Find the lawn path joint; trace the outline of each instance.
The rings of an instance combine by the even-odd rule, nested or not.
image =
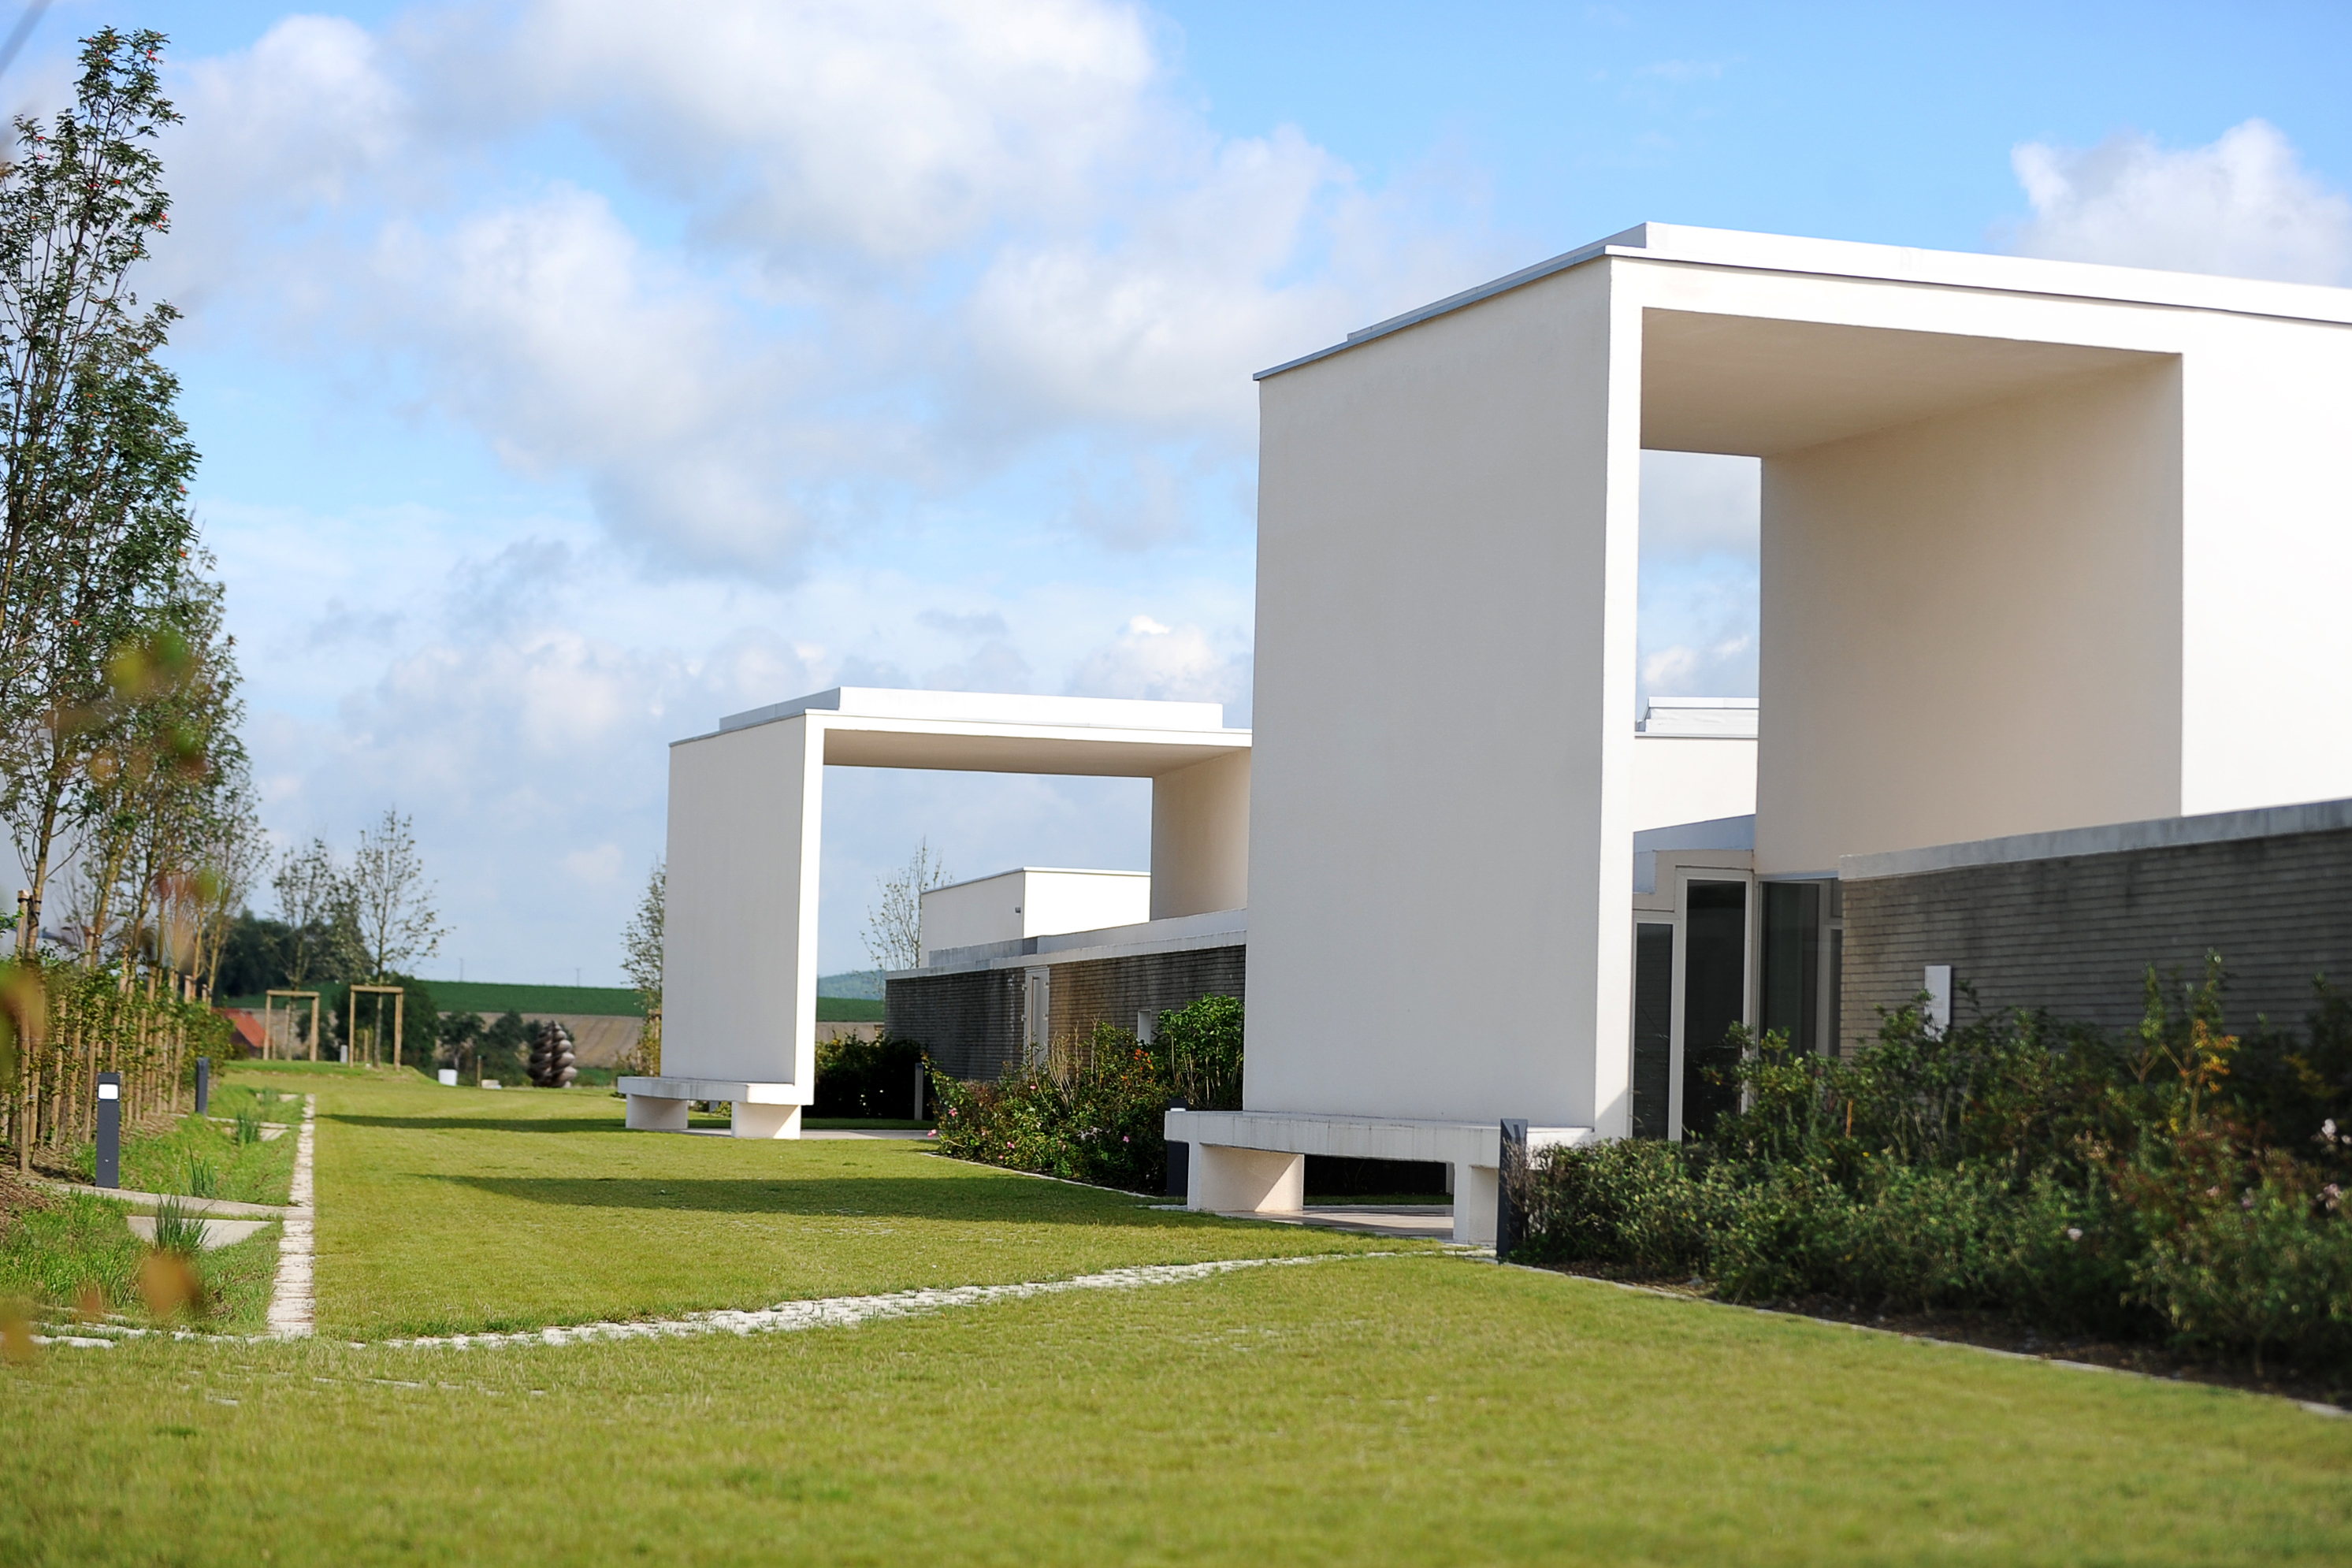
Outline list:
[[[604,1321],[532,1331],[394,1339],[382,1342],[388,1346],[424,1349],[464,1349],[531,1345],[565,1345],[606,1341],[793,1331],[822,1327],[853,1327],[865,1322],[917,1316],[945,1309],[1085,1290],[1120,1289],[1197,1281],[1240,1269],[1284,1267],[1412,1255],[1380,1252],[1357,1252],[1129,1267],[1058,1281],[919,1289],[876,1295],[788,1301],[771,1308],[748,1310],[715,1310],[670,1319],[633,1321]]]
[[[309,1337],[313,1331],[315,1317],[314,1287],[315,1206],[313,1179],[316,1095],[305,1095],[289,1195],[291,1206],[284,1218],[275,1286],[266,1321],[271,1337],[289,1339]]]

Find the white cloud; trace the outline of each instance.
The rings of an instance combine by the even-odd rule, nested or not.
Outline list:
[[[1247,722],[1234,714],[1248,705],[1251,666],[1247,653],[1221,653],[1202,629],[1193,625],[1170,626],[1143,614],[1133,616],[1118,637],[1080,659],[1071,674],[1067,690],[1074,695],[1173,700],[1219,701],[1228,705],[1227,723]]]
[[[1066,525],[1120,547],[1143,548],[1186,534],[1203,476],[1247,456],[1255,368],[1480,273],[1452,233],[1433,238],[1419,219],[1466,183],[1398,181],[1376,195],[1296,130],[1223,139],[1171,87],[1143,11],[1108,0],[1015,0],[979,10],[939,1],[709,0],[654,9],[608,0],[540,0],[513,11],[415,12],[373,32],[337,17],[290,17],[244,52],[189,68],[186,125],[166,150],[183,201],[161,277],[213,335],[242,322],[288,355],[343,362],[347,394],[443,415],[524,473],[578,477],[604,523],[663,569],[793,576],[819,542],[849,541],[913,499],[951,496],[1055,447],[1079,449]],[[545,177],[539,143],[583,136],[612,161],[569,159],[570,180]]]
[[[1644,560],[1721,552],[1754,560],[1759,547],[1761,464],[1754,458],[1644,450],[1641,468],[1641,547]]]
[[[2119,134],[2087,151],[2026,142],[2012,151],[2012,165],[2035,215],[2016,228],[2011,245],[2019,253],[2045,258],[2327,284],[2352,279],[2352,203],[2304,169],[2293,146],[2278,129],[2257,118],[2235,126],[2208,146],[2168,152],[2143,134]]]

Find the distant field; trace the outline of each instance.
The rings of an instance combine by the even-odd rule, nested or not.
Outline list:
[[[467,1011],[495,1015],[511,1010],[529,1015],[559,1014],[611,1016],[642,1016],[636,992],[622,987],[508,984],[478,982],[425,981],[436,1006],[444,1011]],[[825,1022],[882,1022],[884,1006],[880,1000],[819,996],[816,1018]],[[259,1009],[262,997],[223,999],[222,1005]]]

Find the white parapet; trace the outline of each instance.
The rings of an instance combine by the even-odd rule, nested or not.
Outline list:
[[[1445,1163],[1452,1167],[1455,1241],[1485,1245],[1495,1240],[1501,1146],[1500,1122],[1473,1122],[1296,1112],[1170,1110],[1163,1121],[1168,1141],[1190,1145],[1187,1205],[1193,1209],[1227,1213],[1297,1213],[1304,1204],[1304,1156],[1314,1155]],[[1593,1130],[1583,1127],[1530,1127],[1529,1152],[1558,1144],[1589,1142]]]
[[[795,1084],[672,1077],[623,1077],[615,1086],[626,1098],[625,1126],[630,1130],[686,1131],[688,1107],[695,1101],[725,1102],[732,1106],[730,1127],[738,1138],[796,1139],[800,1136],[802,1110],[810,1098],[809,1090]]]

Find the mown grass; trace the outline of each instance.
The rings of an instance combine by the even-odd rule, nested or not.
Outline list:
[[[918,1141],[754,1141],[625,1132],[621,1101],[600,1094],[440,1088],[415,1076],[362,1071],[305,1083],[318,1094],[318,1308],[320,1331],[348,1338],[527,1328],[601,1319],[625,1319],[935,1285],[1043,1280],[1130,1264],[1373,1248],[1385,1243],[1151,1210],[1151,1200],[940,1159]]]
[[[2334,1563],[2352,1552],[2352,1426],[2253,1395],[2057,1369],[1424,1255],[1244,1271],[1197,1283],[1011,1302],[864,1327],[743,1339],[476,1351],[145,1344],[64,1355],[0,1378],[11,1423],[42,1435],[0,1473],[0,1559],[31,1563],[329,1561],[967,1563]]]
[[[323,1335],[310,1342],[142,1342],[0,1370],[0,1422],[31,1435],[0,1459],[0,1561],[994,1563],[2304,1563],[2352,1560],[2352,1424],[2235,1391],[2091,1373],[1611,1288],[1394,1243],[1152,1213],[1134,1199],[937,1162],[908,1143],[772,1143],[604,1133],[582,1096],[459,1094],[354,1075],[318,1079]],[[908,1284],[1050,1277],[1118,1263],[1288,1253],[1331,1258],[1129,1290],[1075,1292],[798,1334],[461,1350],[343,1344],[371,1323],[413,1327],[457,1300],[520,1320],[574,1300],[573,1320],[698,1291],[740,1305]]]

